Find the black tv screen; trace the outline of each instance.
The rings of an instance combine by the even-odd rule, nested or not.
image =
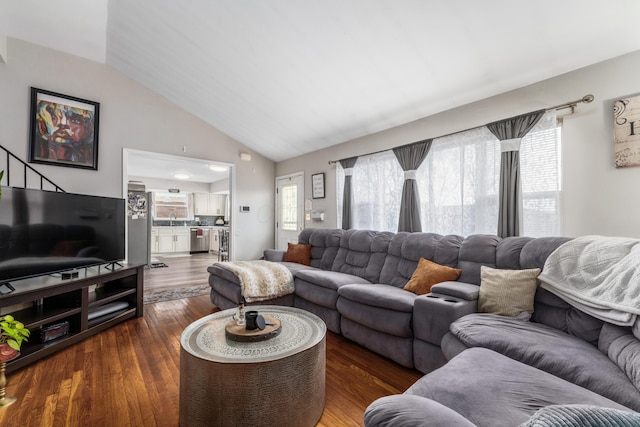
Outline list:
[[[0,199],[0,283],[22,278],[54,273],[80,267],[120,261],[125,258],[125,203],[123,199],[19,188],[3,187]]]

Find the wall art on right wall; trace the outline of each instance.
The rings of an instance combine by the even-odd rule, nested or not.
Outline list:
[[[637,166],[640,165],[640,95],[617,100],[614,103],[614,135],[615,157],[615,167]]]

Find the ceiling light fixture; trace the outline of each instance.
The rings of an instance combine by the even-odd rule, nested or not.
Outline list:
[[[225,166],[217,165],[211,165],[210,164],[209,169],[216,172],[225,172],[229,169]]]
[[[173,173],[173,177],[177,179],[184,180],[186,180],[190,178],[190,175],[185,173]]]

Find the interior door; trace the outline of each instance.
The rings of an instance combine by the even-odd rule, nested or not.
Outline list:
[[[276,178],[276,248],[280,250],[286,250],[288,242],[297,243],[298,239],[298,235],[304,227],[304,174],[302,172],[294,174]]]

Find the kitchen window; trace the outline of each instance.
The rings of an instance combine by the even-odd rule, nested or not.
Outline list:
[[[153,198],[152,211],[154,220],[193,220],[193,199],[192,194],[184,193],[175,193],[156,191],[152,192]]]

